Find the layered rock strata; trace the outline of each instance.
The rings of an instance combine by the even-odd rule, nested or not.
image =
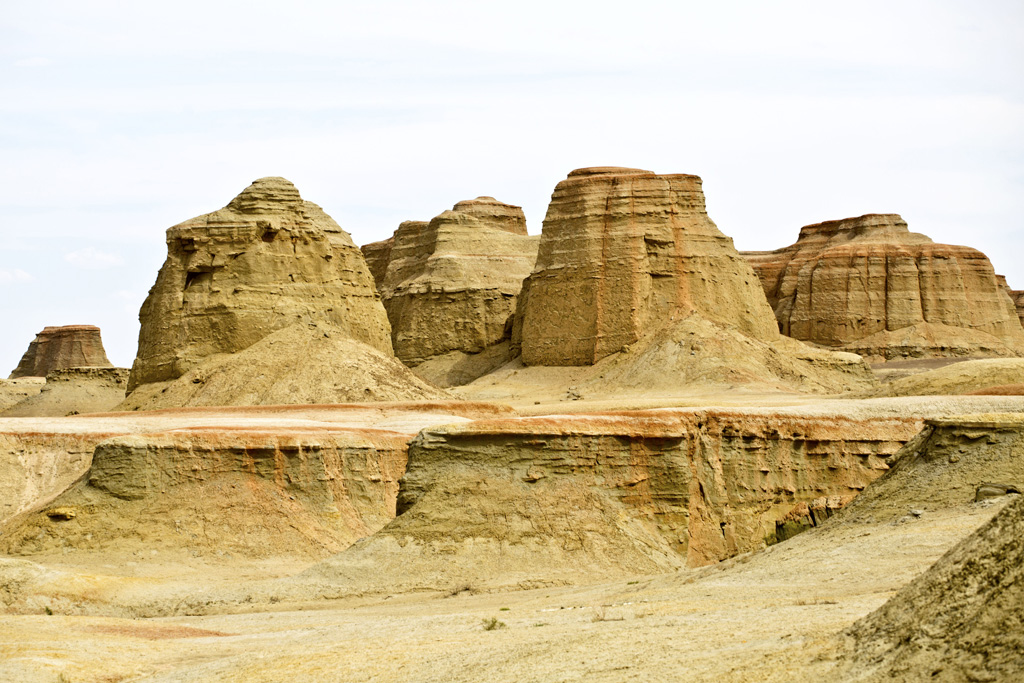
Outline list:
[[[406,443],[424,426],[512,415],[508,407],[482,403],[418,401],[411,403],[329,405],[243,406],[228,408],[182,408],[144,412],[112,413],[56,419],[0,419],[0,523],[12,516],[48,503],[65,492],[75,481],[88,474],[97,445],[112,438],[155,433],[197,432],[210,444],[214,438],[227,451],[240,452],[251,446],[252,440],[248,435],[274,428],[286,433],[293,428],[305,429],[304,435],[309,438],[312,426],[329,435],[338,430],[345,436],[354,430],[367,436],[380,435],[389,439],[397,433]],[[146,471],[146,463],[140,461],[122,472],[139,476],[127,485],[143,487],[154,477],[163,477],[179,466],[172,463],[158,474]],[[41,513],[36,515],[35,526],[57,546],[63,545],[60,526]],[[184,503],[180,514],[193,514],[210,495],[202,494],[194,501]],[[243,476],[248,470],[243,469],[234,475]],[[9,534],[5,528],[0,537]]]
[[[794,245],[770,252],[745,253],[760,278],[782,333],[797,339],[883,359],[923,356],[967,355],[974,353],[1009,355],[1024,353],[1024,333],[1012,302],[999,283],[989,260],[980,252],[968,247],[937,244],[926,236],[910,232],[905,221],[897,214],[873,214],[806,226]]]
[[[380,527],[394,516],[394,500],[407,455],[404,436],[388,432],[294,427],[287,429],[227,430],[203,429],[114,437],[96,446],[88,479],[55,500],[46,510],[6,530],[4,545],[9,554],[43,553],[53,538],[39,538],[39,527],[59,524],[61,540],[80,551],[129,550],[138,545],[165,551],[189,545],[248,555],[296,554],[313,556],[343,548]]]
[[[88,325],[46,326],[30,344],[17,367],[10,375],[10,379],[32,376],[43,377],[53,371],[76,367],[113,367],[104,351],[99,327]]]
[[[374,276],[391,324],[392,340],[397,357],[409,366],[416,366],[429,359],[449,353],[478,354],[486,348],[499,343],[510,334],[510,320],[523,280],[533,268],[539,239],[527,234],[524,215],[520,207],[502,203],[489,196],[461,202],[427,222],[404,221],[389,240],[363,246],[363,252]]]
[[[144,384],[174,380],[213,355],[241,352],[273,332],[301,321],[322,320],[335,326],[347,336],[391,356],[390,329],[364,258],[349,236],[317,205],[302,199],[294,185],[282,178],[258,179],[222,209],[176,225],[167,231],[168,255],[140,312],[139,348],[129,383],[129,393]]]
[[[778,329],[753,271],[706,214],[701,178],[691,175],[660,175],[637,169],[601,167],[576,170],[556,186],[546,215],[536,267],[523,286],[512,344],[527,365],[590,365],[632,343],[673,316],[695,313],[756,339],[771,341],[778,338]]]
[[[857,420],[840,417],[790,417],[664,410],[587,416],[488,420],[424,430],[411,444],[407,471],[400,484],[397,519],[372,537],[312,569],[306,578],[335,584],[337,591],[443,589],[463,584],[479,588],[540,586],[705,565],[762,546],[775,537],[777,523],[798,510],[839,508],[885,471],[893,454],[920,429],[921,420],[894,418]]]

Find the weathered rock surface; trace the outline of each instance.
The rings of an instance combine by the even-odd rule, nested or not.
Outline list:
[[[506,338],[510,332],[510,320],[523,279],[533,270],[539,238],[528,236],[522,208],[498,202],[490,196],[460,202],[428,222],[404,221],[389,240],[364,246],[363,252],[374,276],[391,324],[393,344],[397,357],[409,366],[416,366],[432,358],[453,352],[476,354]]]
[[[920,430],[921,420],[898,418],[854,420],[836,416],[799,418],[696,411],[663,411],[480,421],[422,431],[410,446],[409,466],[399,489],[398,517],[378,533],[308,571],[303,580],[325,581],[336,594],[423,589],[445,590],[462,584],[480,588],[542,586],[704,565],[763,545],[775,534],[776,522],[809,505],[840,507],[886,470],[889,457]]]
[[[241,352],[275,331],[305,320],[323,320],[342,330],[346,336],[391,356],[389,324],[363,257],[350,238],[318,205],[303,200],[294,185],[282,178],[265,178],[255,181],[224,208],[174,226],[167,231],[168,256],[140,312],[139,348],[129,383],[129,393],[144,385],[177,379],[213,355]]]
[[[1014,303],[1018,317],[1023,327],[1024,325],[1024,290],[1010,290],[1010,296]]]
[[[38,395],[45,384],[45,378],[31,376],[15,379],[0,379],[0,411],[5,410],[30,397]]]
[[[111,433],[107,431],[46,430],[40,426],[30,431],[16,430],[0,427],[0,524],[18,514],[55,498],[86,473],[91,463],[93,450],[98,443],[110,437]]]
[[[897,379],[883,385],[879,393],[889,396],[941,395],[980,393],[987,389],[1024,385],[1024,359],[1012,358],[1003,359],[981,359],[958,362],[939,368]]]
[[[576,170],[556,186],[546,216],[535,270],[524,283],[512,342],[527,365],[590,365],[640,339],[646,332],[674,315],[698,314],[755,339],[773,342],[780,334],[753,271],[706,214],[700,177],[689,175],[660,175],[636,169],[602,167]]]
[[[999,283],[988,258],[970,247],[937,244],[924,235],[910,232],[905,221],[897,214],[870,214],[864,216],[805,226],[795,244],[772,252],[749,252],[745,254],[756,270],[783,334],[805,341],[846,350],[881,359],[928,356],[991,355],[1016,355],[1024,352],[1024,334],[1012,302]]]
[[[366,344],[347,337],[347,330],[325,322],[313,323],[300,322],[273,332],[239,353],[213,355],[201,361],[180,377],[168,382],[156,382],[140,386],[117,406],[117,410],[151,410],[165,408],[199,406],[314,404],[442,399],[448,397],[445,392],[419,378],[397,360]]]
[[[169,551],[181,553],[314,556],[324,558],[393,519],[399,479],[404,471],[408,442],[421,427],[512,413],[506,408],[484,404],[439,402],[377,406],[289,406],[180,409],[142,413],[122,413],[44,421],[25,419],[0,421],[0,493],[5,494],[0,520],[24,513],[4,526],[0,535],[0,552],[21,555],[104,552],[111,557]]]
[[[130,370],[123,368],[108,368],[79,367],[54,371],[48,374],[40,392],[23,400],[15,405],[0,412],[2,417],[25,417],[64,416],[83,413],[105,412],[111,410],[124,400]]]
[[[424,426],[511,415],[513,411],[502,406],[462,401],[420,402],[413,403],[326,405],[244,406],[225,408],[181,408],[143,412],[124,412],[62,418],[34,418],[0,419],[0,523],[12,516],[50,502],[81,477],[88,474],[94,449],[100,443],[114,437],[183,431],[196,431],[219,434],[223,443],[229,443],[235,432],[252,433],[276,429],[287,431],[296,428],[308,435],[314,427],[328,433],[340,430],[347,434],[352,430],[375,434],[402,434],[407,442]],[[57,528],[50,525],[47,532],[59,544]],[[143,487],[148,479],[142,477],[133,484]],[[240,449],[247,442],[239,441],[237,445]]]
[[[856,623],[846,632],[855,639],[855,647],[841,668],[846,680],[922,680],[945,681],[980,680],[1016,680],[1024,670],[1024,512],[1024,500],[1019,495],[993,519],[942,557],[933,567],[906,586],[879,609]],[[907,446],[907,452],[892,470],[844,513],[879,513],[879,503],[913,494],[925,503],[918,512],[925,515],[944,505],[969,503],[979,483],[990,481],[1019,483],[1024,481],[1024,423],[1019,416],[1004,415],[985,420],[957,421],[930,421],[922,435]]]
[[[401,434],[382,432],[290,428],[257,430],[177,430],[172,432],[114,437],[96,446],[89,478],[55,500],[51,506],[5,529],[3,548],[8,554],[34,554],[68,544],[80,551],[115,550],[122,553],[137,547],[168,551],[192,545],[251,555],[288,553],[315,556],[339,550],[382,526],[393,517],[397,482],[405,468],[406,440]]]
[[[99,327],[88,325],[61,326],[45,327],[30,344],[17,367],[10,375],[10,379],[31,376],[44,377],[52,371],[76,367],[113,367],[104,352]]]

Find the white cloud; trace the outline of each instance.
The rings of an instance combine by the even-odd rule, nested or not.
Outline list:
[[[123,265],[123,259],[117,255],[104,252],[92,247],[87,247],[73,252],[67,253],[64,257],[65,261],[79,267],[89,269],[102,269],[119,266]]]
[[[27,282],[34,280],[33,276],[25,271],[20,269],[0,269],[0,283]]]

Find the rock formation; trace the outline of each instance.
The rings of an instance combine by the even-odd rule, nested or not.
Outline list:
[[[1017,495],[983,502],[1005,505],[1001,512],[937,561],[930,569],[905,586],[879,609],[857,622],[845,633],[856,641],[853,650],[835,673],[836,680],[890,681],[894,680],[985,681],[1017,680],[1024,669],[1024,632],[1021,628],[1024,600],[1024,499]],[[929,421],[923,433],[907,446],[897,465],[841,514],[870,515],[878,520],[905,515],[911,506],[924,515],[972,505],[981,482],[1020,483],[1024,478],[1024,422],[1019,415],[1006,414],[975,419]],[[994,487],[996,496],[1005,487]]]
[[[311,556],[339,550],[380,527],[393,517],[397,482],[405,467],[406,449],[404,436],[382,432],[293,427],[272,429],[190,430],[113,437],[96,446],[88,479],[71,488],[40,514],[32,515],[5,529],[5,552],[20,554],[40,552],[58,536],[79,550],[115,550],[121,553],[134,546],[166,550],[188,546],[210,550],[211,543],[223,551],[251,555],[290,553]],[[39,533],[40,528],[53,527],[52,511],[61,511],[68,520],[57,532]]]
[[[145,384],[175,380],[212,355],[241,352],[275,331],[304,320],[322,320],[339,328],[345,335],[390,356],[392,352],[388,322],[363,257],[350,238],[320,207],[302,199],[293,184],[282,178],[265,178],[255,181],[224,208],[174,226],[167,231],[168,256],[140,312],[141,325],[138,354],[129,380],[129,393]]]
[[[0,411],[5,410],[30,397],[38,395],[45,384],[45,377],[28,377],[14,379],[0,379]]]
[[[758,274],[783,334],[805,341],[852,351],[874,358],[887,359],[904,357],[982,354],[1013,355],[1024,352],[1024,332],[1012,302],[1000,286],[989,260],[981,252],[967,247],[937,244],[922,234],[911,233],[900,216],[893,214],[872,214],[806,226],[794,245],[770,252],[745,253]]]
[[[76,367],[113,367],[105,353],[100,334],[100,328],[89,325],[70,325],[64,326],[45,327],[30,344],[17,367],[10,375],[10,379],[29,376],[44,377],[52,371]]]
[[[60,417],[78,414],[110,411],[124,400],[129,371],[124,368],[97,368],[83,367],[52,371],[47,375],[45,384],[39,393],[23,400],[15,405],[0,412],[1,417]]]
[[[436,402],[368,409],[357,406],[316,406],[199,408],[86,416],[64,421],[0,420],[0,521],[25,513],[5,524],[0,535],[0,553],[21,555],[61,552],[60,548],[125,556],[141,551],[147,556],[155,549],[220,555],[227,552],[263,557],[276,554],[323,557],[376,530],[394,517],[399,478],[404,473],[408,442],[423,426],[511,414],[508,408],[483,404]]]
[[[554,585],[704,565],[763,546],[775,534],[776,522],[811,508],[837,509],[888,469],[888,458],[921,429],[921,420],[906,418],[850,419],[838,416],[800,418],[696,411],[665,410],[601,415],[485,420],[424,430],[410,445],[408,468],[399,488],[396,519],[371,538],[309,570],[309,579],[334,586],[339,595],[364,591],[443,590],[462,584],[481,589]]]
[[[602,167],[576,170],[556,186],[546,215],[536,267],[523,286],[512,344],[527,365],[590,365],[632,343],[673,316],[695,313],[755,339],[771,341],[779,337],[778,329],[753,271],[706,214],[700,177],[689,175],[660,175],[636,169]]]
[[[1024,326],[1024,290],[1008,290],[1008,293],[1014,303],[1017,314],[1023,328]]]
[[[389,240],[366,245],[362,249],[375,279],[391,324],[393,345],[398,359],[413,367],[433,358],[453,352],[476,354],[506,338],[511,329],[508,325],[523,280],[533,269],[539,238],[527,236],[524,215],[520,207],[501,203],[489,196],[461,202],[427,222],[404,221]]]

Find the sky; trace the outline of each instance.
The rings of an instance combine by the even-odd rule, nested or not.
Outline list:
[[[615,165],[702,176],[709,215],[741,250],[775,249],[793,243],[802,225],[868,213],[897,213],[935,241],[982,249],[1015,290],[1024,288],[1024,4],[1016,1],[868,0],[850,4],[815,1],[536,2],[230,2],[181,0],[165,3],[0,0],[0,346],[0,377],[12,370],[34,335],[47,325],[99,324],[112,363],[130,367],[137,347],[138,311],[166,254],[164,231],[178,222],[222,207],[256,178],[277,174],[294,182],[304,198],[322,206],[360,245],[388,237],[402,220],[427,220],[461,200],[485,194],[524,207],[530,232],[538,235],[552,190],[575,167]]]

